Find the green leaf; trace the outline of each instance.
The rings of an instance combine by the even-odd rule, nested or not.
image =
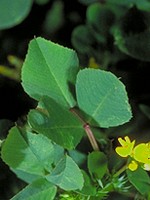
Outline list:
[[[121,51],[128,55],[140,60],[145,61],[150,61],[150,47],[149,42],[150,44],[150,39],[149,34],[150,36],[150,31],[149,29],[145,31],[140,33],[127,35],[121,34],[123,33],[119,30],[116,30],[114,35],[115,37],[115,43],[119,48]]]
[[[141,0],[143,1],[139,0],[134,0],[137,7],[137,8],[141,10],[150,12],[150,1],[148,0]]]
[[[54,152],[52,144],[49,139],[45,137],[42,135],[33,134],[29,132],[25,133],[26,132],[20,132],[22,131],[15,127],[10,130],[9,134],[4,143],[2,147],[2,158],[4,162],[14,169],[21,170],[28,173],[43,176],[46,172],[51,170],[51,165],[53,161],[54,157]]]
[[[79,52],[83,54],[85,54],[85,53],[89,55],[92,50],[92,45],[93,45],[95,41],[87,26],[81,25],[77,27],[73,30],[72,37],[72,43],[75,48]]]
[[[132,7],[135,1],[138,1],[136,0],[126,0],[122,1],[114,0],[106,0],[109,2],[107,3],[116,4],[122,6]]]
[[[72,158],[66,155],[63,159],[61,159],[59,163],[56,166],[50,175],[46,176],[47,180],[58,186],[63,189],[68,191],[70,190],[74,190],[78,189],[81,190],[83,186],[84,181],[83,176],[81,171],[78,167],[76,163],[72,160]]]
[[[92,185],[92,182],[90,178],[85,171],[82,171],[83,176],[84,180],[84,185],[81,191],[78,192],[85,195],[86,195],[90,196],[88,195],[95,196],[97,192],[97,190],[96,185],[95,187],[93,183]]]
[[[25,60],[22,71],[22,84],[26,92],[32,97],[37,100],[40,100],[42,96],[46,95],[52,98],[59,103],[69,108],[75,106],[75,101],[72,95],[69,90],[69,89],[75,81],[76,73],[77,75],[79,65],[78,60],[76,53],[72,50],[59,45],[52,42],[39,37],[39,38],[34,39],[30,42],[29,47],[28,53]]]
[[[44,96],[40,103],[41,108],[34,110],[30,111],[28,118],[30,124],[33,129],[37,131],[37,132],[45,135],[58,144],[68,149],[71,149],[76,147],[76,146],[80,141],[84,133],[84,131],[81,123],[79,119],[72,113],[69,110],[62,106],[58,104],[53,100],[52,99]]]
[[[53,200],[55,198],[56,192],[56,187],[47,181],[48,180],[42,179],[40,179],[32,183],[26,187],[11,199],[12,200]]]
[[[107,170],[107,158],[105,154],[101,152],[93,152],[89,154],[88,157],[88,167],[90,174],[96,178],[100,179],[103,178],[103,177],[105,174]]]
[[[64,6],[62,1],[61,0],[57,0],[53,2],[53,4],[48,12],[47,12],[45,20],[43,24],[43,28],[44,32],[46,32],[48,34],[53,34],[61,28],[64,22]]]
[[[82,166],[85,162],[87,158],[86,154],[83,153],[77,150],[69,150],[68,152],[70,157],[76,162],[78,166]]]
[[[112,73],[100,70],[90,69],[84,69],[79,72],[77,76],[76,88],[78,105],[79,105],[80,109],[84,111],[89,117],[88,118],[88,122],[91,124],[97,125],[104,128],[121,125],[122,124],[129,121],[132,115],[131,112],[130,106],[128,102],[128,99],[125,87],[118,78],[114,75]]]
[[[48,154],[49,154],[48,158],[44,157],[46,158],[42,157],[45,159],[44,162],[45,163],[47,163],[48,164],[47,171],[50,171],[53,165],[55,166],[60,160],[60,158],[61,160],[63,156],[64,158],[64,149],[58,145],[56,144],[53,145],[54,150],[52,154],[50,155],[49,152],[45,152]],[[42,178],[38,175],[28,173],[30,172],[25,172],[20,170],[11,168],[12,171],[16,174],[18,178],[23,180],[24,181],[28,183],[32,183],[34,181],[40,178]],[[53,161],[52,166],[49,167],[49,165],[48,161],[51,160],[52,160],[52,155],[53,157]],[[40,151],[39,149],[39,153],[40,155]],[[39,147],[41,147],[40,145]],[[45,149],[44,147],[43,149]]]
[[[27,138],[29,147],[33,153],[39,161],[40,162],[41,162],[43,166],[47,171],[51,171],[51,164],[53,163],[55,155],[53,154],[55,153],[53,144],[51,142],[48,138],[41,134],[39,134],[27,133]]]
[[[10,28],[20,23],[26,18],[29,13],[31,9],[32,4],[32,0],[20,0],[22,1],[16,0],[11,1],[9,0],[0,0],[0,30]]]
[[[149,193],[150,189],[150,178],[146,171],[140,167],[135,171],[126,170],[128,178],[132,185],[143,195],[145,195]]]
[[[129,8],[134,7],[132,6],[136,5],[138,9],[145,11],[148,11],[149,13],[150,9],[150,4],[149,0],[141,0],[143,1],[139,0],[126,0],[122,1],[114,0],[107,0],[108,3],[112,3],[120,6],[127,6]]]
[[[21,170],[11,168],[11,171],[16,174],[17,177],[25,182],[29,184],[29,183],[33,183],[32,182],[37,180],[41,178],[41,176],[33,174],[28,173],[30,172],[25,172]]]
[[[112,11],[107,7],[98,3],[95,3],[88,7],[86,15],[87,17],[87,22],[90,27],[91,27],[91,31],[92,33],[95,37],[101,44],[102,41],[102,43],[106,42],[106,38],[110,28],[114,20],[114,15]]]

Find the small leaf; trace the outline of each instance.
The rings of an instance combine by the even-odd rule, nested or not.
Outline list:
[[[34,1],[30,0],[20,0],[22,1],[14,0],[13,1],[7,0],[0,0],[0,30],[10,28],[20,23],[26,18],[29,13],[31,9],[32,3]]]
[[[118,78],[114,75],[112,73],[100,70],[90,69],[84,69],[79,72],[77,76],[76,89],[77,95],[77,99],[79,107],[82,110],[89,116],[88,118],[88,122],[95,125],[106,128],[108,127],[117,126],[129,121],[132,115],[131,114],[131,110],[128,101],[127,93],[126,92],[125,87]]]
[[[73,161],[71,157],[67,156],[65,156],[56,166],[50,175],[46,176],[47,180],[58,186],[63,189],[68,191],[70,190],[74,190],[78,189],[81,190],[83,186],[84,181],[82,173],[75,162]]]
[[[92,182],[90,178],[85,171],[82,171],[83,176],[84,180],[84,185],[81,191],[78,192],[85,195],[87,195],[90,196],[88,195],[95,196],[97,191],[96,185],[95,187],[93,183],[92,185]]]
[[[150,178],[147,173],[148,172],[144,171],[141,167],[137,167],[139,168],[135,171],[126,170],[128,178],[132,185],[143,195],[145,195],[149,193],[150,187]]]
[[[55,198],[56,192],[56,187],[47,181],[48,180],[42,179],[40,179],[32,183],[26,187],[16,195],[12,198],[10,199],[13,200],[53,200]]]
[[[87,22],[91,29],[90,29],[92,33],[95,37],[101,44],[101,42],[103,43],[107,41],[105,41],[110,28],[114,20],[114,15],[113,13],[109,8],[104,6],[99,3],[95,3],[95,4],[90,5],[87,10],[86,17],[87,15]]]
[[[26,92],[32,97],[37,100],[40,100],[42,96],[46,95],[52,98],[59,103],[69,108],[75,106],[75,101],[72,95],[69,90],[69,89],[75,81],[76,73],[77,75],[79,65],[78,60],[76,53],[72,50],[51,42],[39,37],[39,38],[34,39],[30,42],[29,47],[28,53],[24,62],[22,72],[22,84]]]
[[[130,36],[124,35],[120,32],[122,31],[116,30],[115,35],[115,42],[117,46],[118,46],[120,50],[128,55],[133,57],[134,58],[144,61],[150,61],[150,47],[149,45],[150,41],[149,37],[150,33],[150,30],[147,30],[141,33],[137,34],[133,35],[135,34],[128,35]]]
[[[77,51],[83,54],[83,53],[90,54],[91,49],[92,51],[92,46],[94,43],[95,42],[93,37],[88,28],[89,27],[83,26],[85,25],[81,25],[77,27],[73,30],[72,37],[72,42],[73,46],[77,49]]]
[[[90,174],[96,178],[101,179],[105,174],[107,170],[107,158],[105,154],[101,152],[93,152],[89,154],[88,157],[88,167]]]
[[[53,34],[61,28],[64,22],[64,6],[62,1],[58,0],[57,0],[55,1],[54,1],[49,11],[47,12],[45,20],[43,24],[43,31],[47,33],[48,34]]]
[[[68,110],[64,107],[58,104],[50,98],[44,96],[40,103],[41,109],[33,110],[30,112],[28,117],[31,127],[39,133],[43,134],[45,135],[58,144],[68,149],[70,149],[75,148],[75,147],[80,141],[84,133],[84,131],[81,123],[79,119],[75,116]]]
[[[50,171],[51,169],[51,165],[53,161],[53,147],[49,139],[43,136],[44,135],[39,135],[33,134],[29,132],[26,133],[22,131],[15,127],[13,127],[10,131],[8,136],[5,141],[2,147],[2,158],[4,162],[14,169],[21,170],[28,173],[42,176],[45,175],[46,171]]]

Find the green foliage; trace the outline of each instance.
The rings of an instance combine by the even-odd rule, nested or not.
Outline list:
[[[54,152],[53,147],[51,143],[47,138],[42,135],[38,135],[27,132],[22,131],[15,127],[10,130],[8,137],[3,145],[2,152],[2,159],[11,167],[15,169],[21,170],[25,172],[42,176],[46,173],[46,170],[50,171],[51,169],[51,165],[53,161],[54,157]]]
[[[21,0],[23,1],[15,0],[11,1],[7,0],[1,0],[0,3],[0,30],[12,27],[20,23],[26,18],[29,13],[31,9],[32,4],[32,0]]]
[[[135,8],[131,8],[131,9],[127,11],[127,13],[120,19],[121,21],[120,25],[118,26],[114,32],[115,42],[121,51],[131,56],[140,60],[149,61],[150,54],[149,53],[149,36],[150,32],[148,27],[149,25],[150,16],[149,13],[145,13],[140,11]],[[138,21],[138,24],[136,26],[133,26],[133,23],[137,22],[135,21]],[[127,27],[130,27],[130,30],[127,30]],[[131,22],[131,18],[132,16],[132,20]],[[136,50],[139,49],[138,51]]]
[[[72,50],[58,45],[39,37],[39,38],[34,39],[30,42],[29,47],[28,53],[25,60],[22,71],[22,84],[26,92],[32,97],[38,100],[40,100],[43,95],[46,95],[52,98],[59,103],[67,107],[72,107],[75,105],[75,101],[71,93],[69,88],[75,81],[75,77],[78,71],[78,59],[76,53]]]
[[[56,2],[55,0],[50,10],[47,12],[45,21],[43,25],[43,28],[46,33],[53,34],[61,28],[64,22],[64,9],[63,2],[61,0],[57,0]]]
[[[135,0],[132,1],[128,0],[124,1],[112,0],[102,1],[102,3],[95,1],[80,1],[86,5],[91,4],[87,7],[86,16],[86,23],[82,25],[77,26],[74,30],[72,34],[72,44],[82,57],[84,64],[84,59],[86,56],[90,57],[94,57],[103,69],[107,69],[108,66],[116,64],[117,61],[121,59],[126,58],[126,55],[144,61],[149,61],[150,53],[149,46],[149,29],[150,17],[149,10],[150,2],[146,0],[145,1]]]
[[[107,166],[107,158],[105,154],[101,152],[92,152],[92,153],[88,155],[88,167],[90,174],[98,179],[102,179],[103,177],[106,173],[108,169]]]
[[[142,0],[144,1],[136,0],[126,0],[122,1],[114,0],[108,0],[109,3],[112,3],[124,6],[127,6],[129,8],[133,6],[137,6],[137,8],[145,11],[150,11],[150,4],[149,0]]]
[[[129,180],[138,191],[143,195],[148,195],[148,194],[150,190],[150,178],[146,172],[141,168],[139,167],[136,171],[132,172],[129,170],[127,170],[127,175]]]
[[[72,159],[71,157],[67,156],[66,156],[60,160],[50,175],[47,175],[46,178],[49,182],[51,182],[56,185],[63,189],[68,191],[71,190],[82,189],[84,181],[83,176],[80,170],[76,164]]]
[[[96,122],[96,124],[101,127],[107,127],[116,126],[124,123],[128,121],[131,117],[131,113],[126,92],[124,86],[119,80],[119,79],[109,72],[98,70],[90,69],[86,69],[79,72],[77,78],[76,88],[78,105],[79,105],[80,109],[84,111],[85,113],[89,115],[88,121],[91,125],[92,124]],[[94,120],[95,122],[91,122]]]
[[[114,15],[112,11],[108,8],[99,4],[94,4],[90,6],[89,6],[87,10],[86,17],[87,15],[87,23],[91,29],[91,32],[94,36],[97,41],[101,43],[106,43],[107,35],[108,35],[110,26],[113,24],[114,19]]]
[[[48,182],[47,180],[43,179],[39,179],[37,180],[26,187],[20,192],[11,199],[14,200],[34,200],[36,199],[41,200],[45,199],[43,200],[52,200],[54,199],[56,194],[56,190],[57,190],[55,186]]]
[[[101,137],[102,133],[100,129],[122,125],[130,120],[132,116],[127,94],[124,84],[115,75],[110,72],[98,69],[85,69],[79,70],[79,64],[76,52],[47,40],[39,37],[34,39],[30,42],[28,52],[22,70],[22,84],[25,91],[38,102],[37,107],[29,112],[27,119],[27,123],[22,127],[16,126],[10,129],[8,136],[2,144],[1,156],[3,161],[7,164],[14,173],[28,184],[24,189],[11,199],[17,200],[26,199],[34,200],[39,199],[82,199],[97,200],[106,199],[110,192],[118,192],[125,193],[129,192],[129,188],[126,186],[127,178],[123,176],[119,177],[122,171],[116,175],[112,169],[109,169],[109,154],[112,149],[110,142],[107,143],[107,136]],[[86,26],[81,26],[73,33],[78,37],[80,30],[89,38],[89,42],[81,35],[84,42],[80,45],[87,45],[84,50],[84,53],[90,53],[89,47],[95,39],[105,46],[110,35],[110,26],[112,26],[114,14],[107,8],[103,10],[96,4],[90,7],[87,13],[87,17],[89,23],[88,27],[93,30],[93,37],[90,41],[90,35]],[[148,196],[150,184],[150,179],[147,173],[140,168],[136,172],[127,171],[127,176],[129,181],[135,188],[139,192],[144,196]],[[95,151],[89,151],[89,155],[80,151],[80,147],[81,143],[87,142],[87,137]],[[106,18],[100,21],[101,27],[97,26],[98,22],[95,18],[101,19]],[[105,17],[105,15],[113,16],[110,18]],[[109,37],[105,38],[105,34]],[[78,47],[79,41],[76,43]]]
[[[71,112],[64,107],[59,104],[57,104],[54,100],[50,99],[52,98],[44,97],[40,103],[39,107],[35,110],[30,111],[29,116],[28,115],[29,122],[32,128],[39,133],[46,135],[48,137],[58,144],[64,147],[64,148],[71,149],[76,147],[76,146],[80,141],[83,135],[83,129],[79,119],[74,116]]]
[[[0,74],[6,77],[19,82],[21,73],[21,83],[25,92],[34,100],[35,104],[28,113],[27,118],[20,119],[15,123],[4,119],[0,121],[0,144],[2,161],[6,163],[12,172],[27,185],[17,194],[17,189],[13,187],[14,200],[41,200],[45,199],[56,200],[81,200],[128,199],[132,198],[145,200],[150,199],[150,178],[148,173],[138,166],[136,171],[127,170],[128,164],[116,156],[114,150],[116,146],[116,137],[137,131],[143,122],[143,114],[139,115],[139,110],[132,115],[136,118],[126,125],[121,126],[130,121],[132,114],[125,86],[122,82],[126,83],[134,108],[136,108],[135,98],[130,87],[130,80],[133,85],[133,89],[136,94],[132,76],[133,68],[140,69],[144,66],[148,66],[150,59],[150,32],[149,28],[150,20],[150,0],[144,0],[80,0],[71,2],[78,5],[83,4],[77,11],[74,6],[70,13],[67,1],[57,0],[29,0],[15,1],[1,0],[0,5],[1,10],[0,17],[0,30],[7,29],[19,24],[26,18],[32,8],[36,10],[40,8],[41,26],[40,21],[36,20],[42,35],[59,42],[62,38],[70,36],[70,28],[74,27],[71,40],[74,47],[77,51],[67,48],[40,37],[32,39],[22,68],[22,62],[17,56],[8,56],[9,67],[5,68],[5,64],[0,65]],[[150,119],[150,107],[139,97],[140,110]],[[9,45],[14,46],[15,42],[8,42],[6,38],[6,43],[2,44],[6,50]],[[131,137],[142,140],[141,133]],[[148,135],[145,141],[149,152]],[[145,78],[144,83],[144,98],[148,98],[145,92]],[[61,41],[62,44],[68,44],[68,41]],[[5,31],[1,31],[0,36],[5,34]],[[86,8],[86,13],[80,12]],[[130,68],[129,72],[124,68]],[[7,131],[9,135],[5,138]],[[86,19],[81,19],[84,15]],[[39,35],[35,30],[35,35]],[[19,40],[23,36],[19,35]],[[46,12],[42,13],[44,8]],[[146,166],[148,171],[148,162]],[[141,73],[138,78],[142,77]],[[112,72],[116,73],[116,77]]]

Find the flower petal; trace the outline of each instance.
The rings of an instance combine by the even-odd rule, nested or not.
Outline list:
[[[136,161],[147,164],[150,164],[150,148],[148,143],[142,143],[138,145],[134,148],[133,152],[133,156]]]
[[[117,147],[115,148],[117,149],[115,149],[117,153],[118,154],[123,157],[126,157],[130,155],[131,157],[132,155],[133,149],[135,142],[135,140],[131,142],[129,137],[127,136],[125,136],[124,141],[122,138],[118,138],[119,143],[123,146]]]
[[[128,167],[131,171],[135,171],[138,167],[138,166],[137,162],[133,161],[130,163],[129,163]]]

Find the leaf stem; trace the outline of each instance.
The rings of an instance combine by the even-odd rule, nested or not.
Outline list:
[[[127,169],[127,164],[126,164],[116,172],[113,176],[113,177],[117,177]]]
[[[76,108],[71,108],[70,111],[77,117],[78,117],[83,125],[83,127],[85,131],[92,146],[93,150],[98,151],[99,151],[99,147],[92,131],[89,124],[85,122],[83,118],[79,115],[75,109]]]
[[[78,119],[79,117],[79,119],[83,125],[86,123],[76,110],[75,108],[70,108],[70,110]]]
[[[87,124],[83,124],[85,125],[83,126],[85,130],[85,131],[87,134],[89,140],[93,148],[93,150],[98,151],[99,151],[99,148],[95,138],[91,129],[89,125],[90,124],[85,123]]]

